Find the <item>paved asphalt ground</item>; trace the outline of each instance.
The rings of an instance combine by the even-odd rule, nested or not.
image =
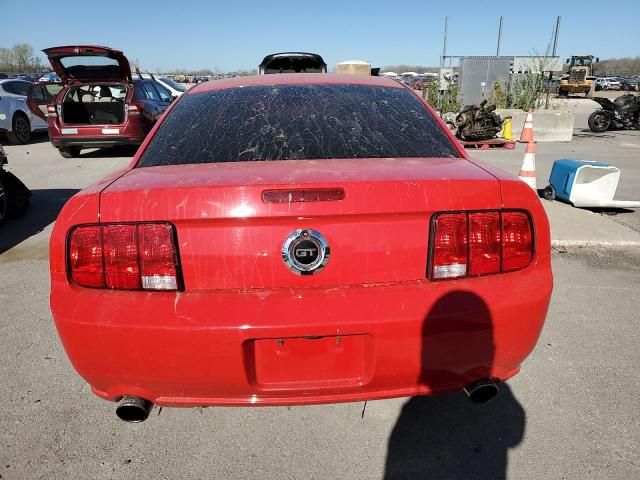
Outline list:
[[[114,152],[87,153],[81,159],[62,159],[43,137],[24,147],[7,146],[10,169],[34,190],[33,205],[25,217],[7,224],[0,232],[0,381],[0,479],[166,479],[189,478],[382,479],[640,479],[640,393],[638,313],[640,306],[640,248],[614,249],[579,248],[553,252],[555,288],[548,319],[538,345],[517,376],[502,387],[500,397],[485,406],[473,405],[461,394],[436,397],[369,402],[363,415],[363,403],[284,408],[155,409],[147,423],[127,425],[116,418],[113,404],[95,398],[70,366],[55,331],[48,309],[47,238],[58,210],[70,195],[94,180],[130,161]],[[553,159],[567,157],[609,160],[623,170],[619,198],[640,198],[640,136],[636,133],[623,133],[579,136],[572,144],[538,144],[539,187],[543,187]],[[513,172],[519,170],[522,150],[477,154]],[[610,219],[626,223],[638,230],[637,213],[624,213]]]

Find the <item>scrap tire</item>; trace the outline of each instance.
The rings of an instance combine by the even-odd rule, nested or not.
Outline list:
[[[70,146],[72,147],[60,147],[59,150],[60,155],[65,158],[77,158],[80,154],[81,149],[80,148],[75,146]]]
[[[22,145],[28,143],[32,136],[31,127],[29,120],[25,114],[21,112],[16,112],[13,117],[12,122],[12,130],[6,134],[10,143],[18,145]]]
[[[555,189],[552,185],[548,185],[544,188],[543,193],[543,198],[549,201],[554,201],[556,198],[556,193]]]
[[[6,217],[11,218],[17,218],[23,215],[30,205],[31,192],[17,177],[10,172],[5,171],[2,175],[2,181],[5,193],[5,198],[8,199],[6,207]]]
[[[610,121],[606,114],[601,111],[595,111],[589,116],[588,121],[588,126],[592,132],[601,133],[606,131],[609,127]]]

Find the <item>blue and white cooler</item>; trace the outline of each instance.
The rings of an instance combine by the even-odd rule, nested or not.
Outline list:
[[[616,192],[621,173],[619,169],[604,162],[569,159],[561,159],[554,162],[549,181],[549,186],[545,187],[544,197],[548,199],[558,199],[570,203],[576,207],[593,208],[640,208],[640,201],[626,201],[613,199]]]

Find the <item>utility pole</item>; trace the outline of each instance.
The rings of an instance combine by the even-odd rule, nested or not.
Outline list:
[[[504,17],[500,16],[499,25],[497,44],[496,57],[500,56],[500,52],[501,40],[503,24],[503,18]]]
[[[552,57],[556,57],[557,48],[557,44],[559,32],[561,16],[557,16],[556,25],[555,24],[554,35],[552,54]],[[553,78],[553,72],[549,71],[547,90],[545,104],[545,110],[548,109],[549,103],[550,90],[551,82]]]
[[[557,43],[560,25],[560,22],[561,18],[559,15],[557,18],[556,25],[554,33],[554,40],[553,45],[552,56],[556,56]]]
[[[440,68],[439,84],[438,106],[438,110],[441,111],[444,92],[443,93],[444,84],[444,70],[445,60],[447,48],[448,24],[448,16],[445,16],[444,31],[443,52],[441,57]]]
[[[441,68],[444,67],[445,58],[446,54],[447,46],[448,24],[448,16],[445,16],[444,30],[444,34],[443,51],[441,59]]]

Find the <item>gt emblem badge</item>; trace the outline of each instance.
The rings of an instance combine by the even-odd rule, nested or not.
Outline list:
[[[301,275],[309,275],[314,274],[321,270],[328,262],[330,255],[330,248],[327,242],[321,234],[315,230],[305,229],[300,229],[291,233],[284,242],[282,249],[282,257],[286,265],[295,273]]]

